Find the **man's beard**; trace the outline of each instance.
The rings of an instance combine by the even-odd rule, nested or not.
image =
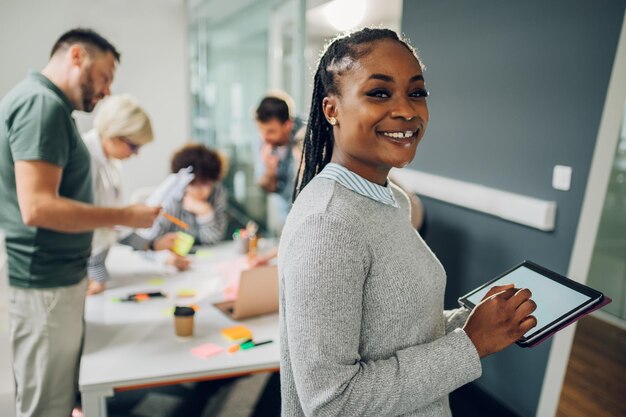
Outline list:
[[[85,79],[81,82],[80,86],[81,90],[82,111],[87,112],[91,112],[94,108],[96,103],[93,102],[94,95],[93,80],[91,73],[91,66],[85,72]]]

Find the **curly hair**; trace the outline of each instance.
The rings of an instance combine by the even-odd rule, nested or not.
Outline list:
[[[173,156],[171,162],[171,170],[174,174],[181,169],[190,166],[193,168],[194,182],[217,181],[223,177],[226,165],[225,161],[220,153],[201,144],[188,144],[177,151]]]

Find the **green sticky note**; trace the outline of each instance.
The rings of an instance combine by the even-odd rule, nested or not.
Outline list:
[[[114,303],[121,303],[121,298],[111,298],[110,301]]]
[[[174,245],[172,249],[173,252],[181,256],[186,256],[191,249],[195,240],[193,236],[188,234],[184,232],[177,232],[177,236],[175,240]]]
[[[195,254],[196,257],[201,258],[209,258],[213,256],[213,252],[209,249],[199,249]]]
[[[169,307],[162,310],[162,314],[167,317],[169,317],[173,315],[175,308],[176,307]]]
[[[159,285],[159,286],[164,284],[165,282],[166,281],[162,278],[155,278],[148,280],[148,282],[151,285]]]

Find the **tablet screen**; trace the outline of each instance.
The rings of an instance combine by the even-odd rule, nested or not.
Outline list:
[[[479,303],[492,286],[514,283],[516,288],[528,288],[532,293],[532,299],[537,303],[537,308],[533,314],[537,319],[537,326],[528,331],[524,336],[527,337],[571,311],[592,298],[542,275],[524,266],[520,267],[503,276],[490,284],[486,287],[468,297],[467,300],[475,305]]]

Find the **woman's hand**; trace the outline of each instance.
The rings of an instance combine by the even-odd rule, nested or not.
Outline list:
[[[517,289],[510,285],[493,287],[473,310],[464,326],[464,330],[474,344],[479,355],[482,358],[502,350],[519,339],[529,330],[537,324],[536,318],[530,315],[536,308],[535,302],[529,298],[533,294],[527,289]]]

